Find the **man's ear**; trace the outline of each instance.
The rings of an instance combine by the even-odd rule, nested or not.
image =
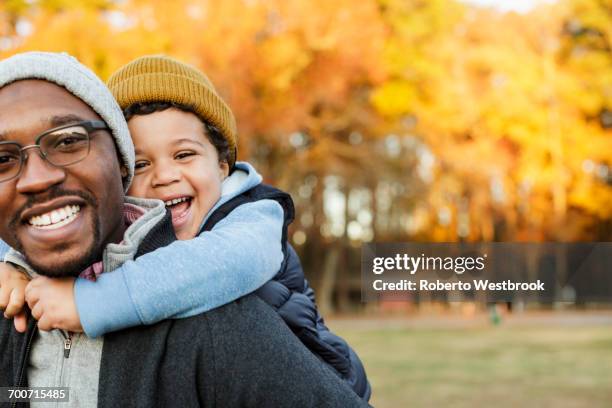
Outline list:
[[[124,179],[128,177],[128,172],[129,174],[127,167],[126,167],[122,165],[120,168],[120,171],[122,179]]]

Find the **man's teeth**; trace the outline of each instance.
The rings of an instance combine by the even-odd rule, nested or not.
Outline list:
[[[187,201],[190,199],[187,197],[183,197],[181,198],[165,201],[165,205],[168,206],[176,205],[176,204]]]
[[[67,205],[65,207],[51,211],[47,213],[31,217],[28,221],[30,224],[36,227],[49,229],[58,228],[67,224],[74,220],[81,209],[81,207],[77,205]]]

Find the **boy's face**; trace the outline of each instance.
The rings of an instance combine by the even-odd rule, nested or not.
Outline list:
[[[220,197],[222,182],[230,170],[227,163],[219,163],[217,151],[206,136],[203,124],[197,116],[174,108],[166,110],[145,115],[138,115],[129,120],[128,125],[134,142],[136,154],[136,162],[135,177],[127,194],[137,197],[154,198],[164,201],[172,213],[172,220],[176,234],[179,239],[191,239],[197,234],[201,222]]]

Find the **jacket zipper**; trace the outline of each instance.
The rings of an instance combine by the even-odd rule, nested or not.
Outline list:
[[[72,332],[68,332],[67,336],[62,329],[60,332],[64,338],[64,358],[68,359],[70,355],[72,343]]]
[[[37,326],[32,331],[27,343],[25,353],[24,360],[24,364],[22,364],[21,371],[17,387],[21,387],[23,383],[25,372],[27,368],[27,363],[29,356],[33,339],[37,331]],[[60,332],[64,338],[64,358],[69,358],[72,344],[72,332],[68,332],[67,336],[61,329]],[[16,408],[17,402],[11,402],[11,408]]]

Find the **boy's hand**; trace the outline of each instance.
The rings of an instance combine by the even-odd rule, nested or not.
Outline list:
[[[35,278],[27,285],[25,293],[27,302],[31,310],[33,316],[38,322],[38,326],[40,330],[48,331],[54,329],[61,329],[73,332],[81,332],[83,331],[76,307],[74,296],[74,278],[49,278],[40,276]]]
[[[10,265],[0,261],[0,311],[4,311],[4,317],[8,319],[14,318],[14,325],[17,331],[24,333],[27,327],[27,316],[23,309],[25,302],[25,289],[29,281],[26,275]]]

